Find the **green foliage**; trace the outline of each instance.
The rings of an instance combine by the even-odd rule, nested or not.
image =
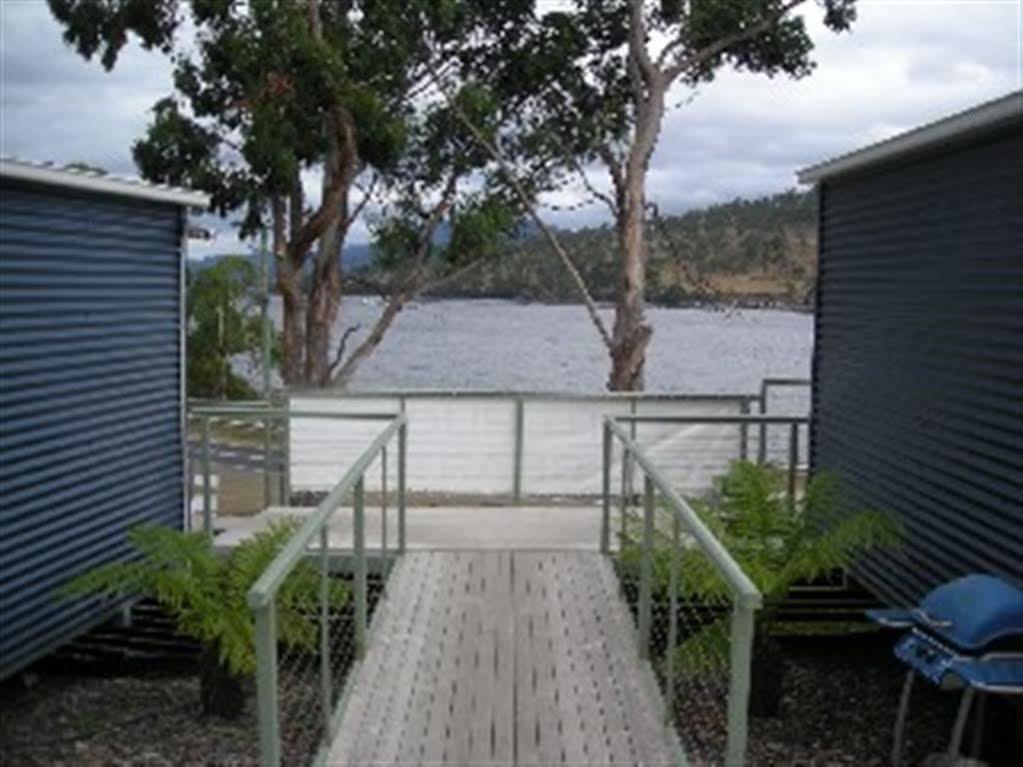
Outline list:
[[[141,594],[158,600],[174,617],[180,631],[218,650],[220,663],[234,675],[250,674],[255,670],[254,621],[246,600],[249,589],[299,528],[300,521],[291,519],[273,522],[269,528],[240,543],[226,558],[216,555],[204,533],[184,533],[158,525],[142,525],[131,530],[127,537],[139,556],[135,560],[110,563],[80,575],[62,588],[59,595],[67,596]],[[280,587],[275,600],[279,639],[288,646],[314,648],[317,632],[314,607],[320,585],[319,571],[310,563],[301,559]],[[350,597],[347,587],[332,579],[327,596],[332,609],[341,609]]]
[[[268,224],[280,262],[276,284],[284,299],[284,378],[287,383],[329,384],[333,367],[327,342],[346,287],[339,259],[353,216],[373,214],[383,262],[397,274],[382,290],[400,303],[469,260],[492,254],[521,213],[522,203],[510,194],[493,158],[476,142],[436,85],[442,78],[454,94],[454,103],[511,157],[530,191],[546,182],[544,161],[523,159],[530,142],[515,136],[536,131],[543,123],[520,120],[528,82],[506,77],[506,72],[488,65],[518,47],[518,31],[533,22],[532,0],[495,3],[490,0],[247,0],[49,0],[51,10],[64,29],[64,39],[88,60],[97,55],[109,70],[130,38],[169,54],[173,67],[173,92],[154,104],[151,124],[131,148],[135,162],[146,179],[201,189],[210,194],[213,211],[240,218],[240,236],[249,237]],[[310,204],[302,178],[310,171],[323,173],[324,183],[318,204]],[[202,374],[202,387],[210,388],[222,367],[210,361]],[[432,248],[440,227],[457,231],[451,242]],[[373,203],[364,208],[361,192],[373,189]],[[221,392],[240,382],[230,379],[219,386]]]
[[[785,600],[793,586],[850,566],[858,556],[872,549],[892,549],[900,546],[901,528],[896,519],[885,513],[870,510],[851,512],[844,508],[836,477],[823,471],[809,480],[805,492],[794,500],[787,499],[785,474],[779,469],[747,462],[735,462],[710,497],[691,503],[696,513],[763,595],[764,607],[757,614],[757,632],[762,636],[770,634],[778,607]],[[694,544],[675,552],[663,530],[657,534],[653,557],[653,585],[656,600],[668,600],[672,562],[678,569],[678,595],[683,599],[712,604],[727,604],[732,599],[732,591],[711,560]],[[676,647],[677,667],[693,670],[693,662],[705,667],[708,656],[726,664],[728,656],[727,617],[713,622]],[[637,577],[642,553],[638,544],[626,544],[619,557],[623,571]]]
[[[126,42],[134,35],[144,47],[169,53],[174,65],[174,93],[155,103],[150,128],[133,146],[133,156],[146,179],[201,188],[212,195],[213,208],[223,215],[241,209],[244,215],[243,236],[256,230],[270,196],[292,192],[301,170],[322,165],[328,148],[323,126],[334,109],[341,108],[353,123],[358,173],[368,169],[399,176],[425,164],[479,168],[481,156],[464,141],[464,128],[443,117],[446,110],[430,100],[410,97],[429,80],[431,68],[461,61],[469,74],[458,101],[482,125],[499,114],[503,96],[524,86],[503,79],[501,92],[488,91],[485,67],[472,67],[500,47],[503,34],[532,17],[532,2],[493,3],[488,0],[437,3],[433,0],[356,0],[348,3],[316,2],[317,25],[310,24],[310,0],[251,0],[245,4],[220,0],[49,0],[50,10],[63,27],[65,41],[87,60],[98,54],[105,68],[111,70]],[[434,142],[424,141],[423,126]]]
[[[850,566],[859,554],[874,548],[891,548],[898,544],[902,533],[894,517],[877,511],[839,512],[841,502],[836,476],[822,471],[810,479],[803,495],[790,502],[785,491],[785,475],[781,470],[748,462],[736,462],[720,483],[716,497],[699,504],[696,511],[762,593],[767,615],[785,598],[794,584],[815,579],[832,571]],[[684,588],[695,597],[726,597],[727,587],[705,556],[693,551],[683,556]]]
[[[517,82],[528,96],[522,120],[545,127],[545,147],[554,157],[596,160],[602,147],[615,146],[628,139],[640,116],[634,96],[636,86],[627,49],[630,0],[574,0],[549,10],[536,3],[536,20],[517,29],[518,38],[511,48],[500,47],[490,55],[481,54],[478,62],[500,82]],[[812,41],[801,16],[783,13],[790,0],[708,0],[684,4],[675,0],[663,0],[652,7],[648,2],[643,13],[650,59],[659,59],[661,50],[668,50],[662,61],[664,73],[679,64],[678,79],[690,87],[711,81],[720,69],[727,67],[774,76],[804,77],[812,71]],[[833,31],[847,30],[855,18],[855,0],[819,0],[825,25]],[[779,21],[746,40],[742,34],[776,15]]]
[[[255,392],[245,379],[235,373],[232,367],[232,358],[247,354],[254,363],[260,360],[262,326],[258,304],[259,298],[258,271],[252,261],[240,256],[228,256],[205,268],[191,267],[188,272],[186,302],[187,340],[187,388],[190,397],[226,399],[242,399],[254,397]]]

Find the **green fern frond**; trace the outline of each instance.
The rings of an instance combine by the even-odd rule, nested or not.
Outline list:
[[[684,675],[717,674],[728,670],[730,655],[730,638],[728,620],[719,619],[701,628],[673,648],[669,648],[659,662],[662,673],[666,673],[670,657],[673,673]]]
[[[810,480],[801,498],[787,498],[784,473],[773,467],[737,461],[708,497],[691,502],[693,509],[764,596],[765,609],[757,615],[759,631],[767,631],[779,603],[785,599],[793,585],[815,579],[837,569],[848,568],[862,554],[875,549],[892,550],[899,547],[903,532],[896,518],[878,511],[838,512],[842,501],[836,476],[820,472]],[[731,600],[731,589],[710,559],[683,530],[677,547],[671,536],[659,528],[655,531],[652,564],[654,599],[663,601],[670,594],[671,572],[675,567],[678,598],[708,603],[725,603]],[[626,525],[627,540],[622,543],[618,562],[625,578],[638,579],[642,561],[641,524],[634,519]],[[707,656],[713,630],[707,627],[675,648],[680,664],[687,657]],[[672,510],[666,507],[658,517],[671,519]]]
[[[254,621],[246,600],[249,589],[298,530],[302,521],[291,518],[273,522],[270,527],[241,542],[225,559],[214,552],[205,533],[185,533],[161,526],[143,525],[129,531],[128,540],[139,555],[139,560],[107,564],[76,577],[57,592],[60,597],[95,595],[146,595],[158,600],[173,616],[179,631],[216,648],[220,663],[236,675],[250,674],[255,670]],[[276,596],[278,634],[282,644],[312,649],[317,641],[322,580],[320,572],[309,560],[301,559],[285,579]],[[349,598],[349,589],[335,578],[327,578],[327,603],[332,612],[343,608]]]

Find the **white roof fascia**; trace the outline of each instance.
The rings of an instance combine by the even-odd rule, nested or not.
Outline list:
[[[138,180],[127,179],[84,171],[76,171],[5,158],[0,158],[0,177],[9,178],[36,183],[99,193],[174,204],[187,207],[206,208],[210,202],[210,196],[202,192],[176,187],[153,184]]]
[[[809,184],[888,160],[955,139],[963,135],[1023,117],[1023,91],[1014,91],[1006,96],[932,123],[920,127],[867,147],[797,171],[797,178],[800,183]]]

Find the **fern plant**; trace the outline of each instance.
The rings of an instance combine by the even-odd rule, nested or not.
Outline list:
[[[139,556],[134,560],[111,562],[76,577],[61,589],[60,596],[117,596],[136,594],[155,598],[174,618],[179,632],[194,638],[203,646],[200,668],[202,708],[204,712],[232,717],[241,711],[243,701],[240,680],[255,671],[254,621],[246,600],[249,589],[299,527],[298,519],[279,520],[239,544],[226,557],[215,553],[205,532],[187,533],[156,525],[141,525],[129,531],[128,540]],[[301,559],[280,587],[275,598],[278,640],[288,646],[312,650],[317,639],[316,606],[320,584],[320,572],[310,563]],[[329,607],[340,610],[348,601],[349,593],[345,585],[331,578],[328,588]]]
[[[694,510],[763,595],[763,607],[755,616],[753,713],[770,714],[777,710],[783,664],[772,639],[779,609],[793,586],[850,566],[858,556],[871,549],[898,547],[902,529],[892,516],[873,510],[836,514],[841,500],[836,476],[823,471],[810,479],[803,494],[791,500],[785,490],[785,474],[777,468],[736,461],[709,497],[693,503]],[[693,544],[674,550],[666,534],[658,532],[653,553],[653,587],[656,600],[667,602],[673,559],[678,568],[677,595],[684,601],[720,605],[731,601],[731,589],[708,556]],[[675,669],[692,673],[726,669],[729,655],[728,615],[718,615],[672,650]],[[621,561],[625,573],[638,573],[641,548],[629,543],[622,548]]]

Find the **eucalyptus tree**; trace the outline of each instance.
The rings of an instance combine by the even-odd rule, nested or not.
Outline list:
[[[568,0],[546,8],[522,38],[515,56],[491,62],[509,78],[523,78],[532,81],[531,114],[547,126],[541,151],[563,157],[562,167],[580,172],[595,163],[607,169],[611,194],[605,194],[586,182],[590,191],[608,204],[614,221],[620,255],[620,279],[616,296],[614,325],[608,345],[612,365],[607,386],[613,390],[641,390],[647,348],[653,332],[645,317],[647,175],[666,112],[677,92],[710,82],[722,68],[798,78],[811,74],[813,44],[803,17],[794,13],[804,0]],[[855,18],[854,0],[814,0],[822,8],[824,24],[833,31],[847,30]]]
[[[439,152],[459,137],[430,130],[441,118],[437,103],[428,93],[434,71],[474,51],[472,43],[490,46],[532,11],[532,2],[382,0],[49,0],[51,11],[64,27],[64,39],[88,60],[97,55],[105,69],[114,67],[125,44],[134,35],[144,48],[160,50],[173,60],[174,92],[154,105],[152,124],[133,147],[134,159],[144,177],[161,182],[185,184],[210,192],[215,212],[240,216],[242,237],[251,235],[269,220],[277,286],[283,303],[282,374],[286,384],[326,385],[338,376],[346,379],[376,344],[362,345],[351,364],[335,359],[330,332],[337,320],[344,283],[340,252],[353,222],[367,209],[376,175],[410,214],[426,205],[431,211],[414,219],[422,229],[435,229],[443,216],[459,215],[461,232],[473,221],[480,225],[475,236],[499,234],[494,219],[468,214],[474,209],[495,211],[493,194],[489,207],[479,205],[486,184],[486,160],[473,164],[466,159],[481,156],[463,149]],[[424,247],[397,236],[394,222],[382,228],[389,258],[411,264],[410,278],[396,286],[395,312],[441,266],[454,267],[465,252],[435,259],[429,235]],[[308,194],[302,178],[313,170],[323,178],[319,193]],[[414,189],[433,195],[430,202],[407,197]],[[370,334],[377,340],[390,323],[383,322]],[[409,246],[399,255],[398,242]]]

